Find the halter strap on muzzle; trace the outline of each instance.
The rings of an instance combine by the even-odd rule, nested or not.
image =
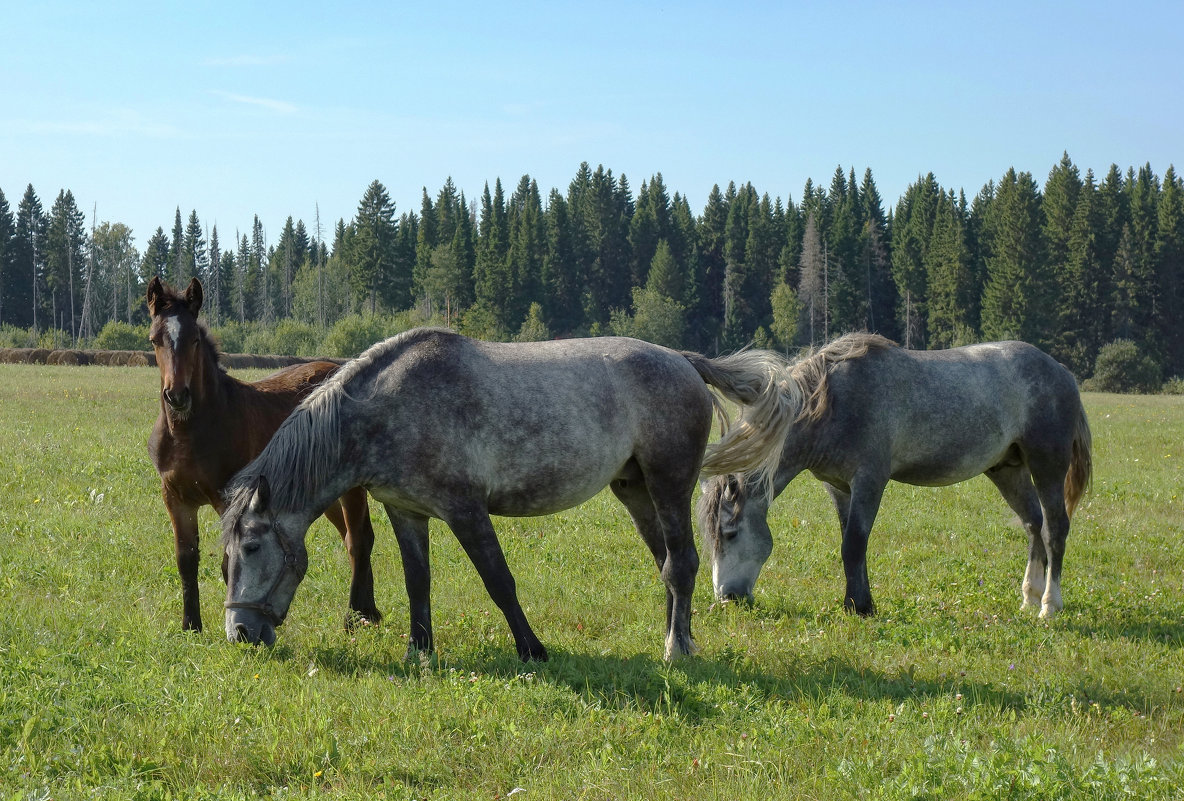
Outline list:
[[[279,572],[269,588],[260,601],[224,601],[224,609],[245,609],[255,611],[261,614],[277,627],[283,623],[283,618],[276,613],[269,599],[288,574],[298,572],[296,555],[282,533],[277,521],[272,515],[271,528],[284,555],[283,569]]]

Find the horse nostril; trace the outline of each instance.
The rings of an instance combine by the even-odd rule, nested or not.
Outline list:
[[[235,642],[249,642],[249,636],[247,628],[245,625],[240,623],[235,626]]]

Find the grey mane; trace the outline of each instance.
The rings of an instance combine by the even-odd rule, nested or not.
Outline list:
[[[866,332],[856,332],[841,336],[799,360],[789,368],[790,375],[800,388],[802,402],[796,419],[816,421],[824,417],[829,408],[828,376],[831,370],[838,363],[863,357],[873,350],[893,349],[900,346],[880,335]]]
[[[315,494],[337,470],[341,460],[341,407],[344,400],[356,400],[350,390],[387,366],[407,349],[434,335],[453,332],[440,328],[421,328],[410,330],[375,344],[357,358],[347,363],[303,400],[279,428],[263,451],[231,480],[224,492],[227,512],[236,517],[244,510],[258,476],[267,476],[273,508],[293,509],[311,494]]]
[[[739,421],[728,429],[723,437],[708,448],[703,461],[702,472],[708,476],[747,472],[756,476],[756,482],[769,486],[780,462],[785,439],[796,424],[821,421],[829,408],[828,376],[836,364],[865,356],[872,351],[899,347],[878,334],[859,332],[844,335],[782,369],[769,383],[765,392],[745,407]],[[759,467],[746,469],[742,466],[755,464]]]

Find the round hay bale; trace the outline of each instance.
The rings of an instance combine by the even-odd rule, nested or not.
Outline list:
[[[0,363],[11,363],[11,353],[14,348],[6,347],[4,348],[0,348]]]
[[[46,364],[51,352],[49,349],[43,348],[34,348],[29,351],[27,358],[27,363],[34,364]]]
[[[128,366],[138,367],[141,366],[154,366],[155,358],[153,353],[150,361],[149,354],[141,352],[130,352],[125,363]]]
[[[29,363],[29,357],[32,351],[32,348],[11,348],[9,355],[9,363],[20,364],[24,364]]]

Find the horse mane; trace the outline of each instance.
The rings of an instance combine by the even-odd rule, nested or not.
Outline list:
[[[861,358],[870,352],[898,347],[895,343],[877,334],[859,332],[843,335],[785,367],[769,383],[765,391],[751,403],[744,407],[739,421],[727,430],[722,438],[708,448],[702,466],[702,472],[708,475],[753,473],[768,490],[780,462],[785,440],[794,425],[819,422],[829,410],[829,375],[834,366],[845,361]]]
[[[294,509],[308,497],[318,495],[321,489],[338,470],[342,458],[341,425],[343,400],[357,400],[351,393],[352,385],[363,382],[368,374],[379,371],[409,347],[423,340],[425,336],[448,330],[421,328],[407,331],[372,346],[360,356],[344,365],[309,394],[283,422],[259,456],[236,474],[224,491],[227,512],[237,516],[249,500],[256,478],[266,476],[271,492],[271,504],[278,509]]]
[[[801,390],[802,401],[795,422],[808,420],[815,422],[822,419],[829,409],[829,374],[834,366],[845,361],[861,358],[874,350],[881,350],[899,347],[895,343],[878,334],[863,332],[855,332],[840,336],[818,349],[810,352],[789,367],[789,374]]]

